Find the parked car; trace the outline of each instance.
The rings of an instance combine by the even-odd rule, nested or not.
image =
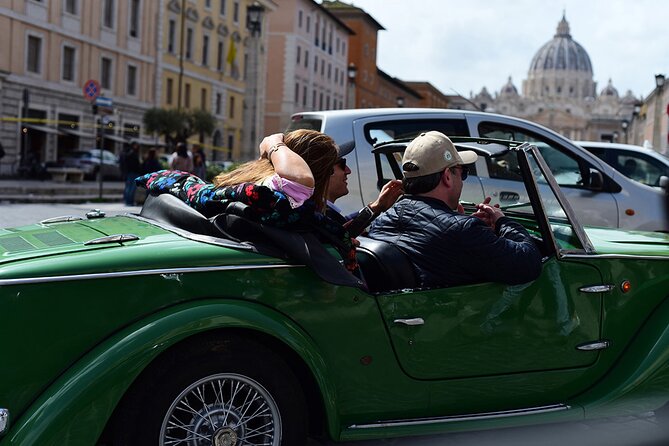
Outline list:
[[[347,212],[353,212],[376,198],[378,190],[376,170],[384,167],[375,165],[372,153],[374,144],[394,139],[414,137],[422,131],[437,130],[450,136],[462,136],[483,137],[532,142],[539,146],[545,159],[583,224],[596,226],[657,231],[669,231],[669,214],[667,198],[663,192],[629,179],[601,160],[563,136],[543,126],[522,119],[495,114],[461,110],[431,109],[367,109],[304,112],[293,115],[287,130],[302,128],[319,130],[333,137],[339,145],[354,144],[356,150],[346,158],[354,176],[348,182],[350,193],[336,202]],[[480,188],[471,187],[464,197],[468,201],[479,202],[488,194],[496,201],[507,193],[516,193],[517,181],[511,178],[497,176],[495,171],[481,171],[474,181],[479,181]]]
[[[0,232],[0,352],[0,445],[129,444],[302,446],[307,435],[342,441],[499,427],[656,411],[660,418],[669,399],[669,298],[669,234],[581,226],[536,146],[506,142],[490,146],[478,141],[476,149],[511,161],[529,200],[504,206],[504,213],[527,227],[543,255],[542,275],[534,282],[520,286],[486,283],[437,289],[418,289],[408,259],[391,245],[360,237],[360,277],[343,269],[333,250],[308,233],[272,228],[244,219],[245,209],[229,206],[230,212],[207,218],[169,193],[149,197],[140,214],[109,217],[94,211],[78,222],[69,216]],[[395,156],[389,144],[371,156]]]
[[[594,154],[623,174],[629,178],[647,185],[664,189],[666,190],[669,185],[669,158],[652,149],[641,146],[613,143],[586,141],[576,141],[577,144]]]
[[[102,165],[100,162],[100,149],[89,149],[87,150],[77,150],[67,153],[59,160],[59,164],[64,166],[80,168],[84,173],[85,178],[90,179],[97,179],[100,168],[105,179],[121,179],[121,174],[119,164],[118,157],[108,150],[102,150]]]

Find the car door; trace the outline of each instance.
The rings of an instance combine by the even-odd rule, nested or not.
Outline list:
[[[512,286],[495,283],[489,283],[377,296],[378,302],[385,319],[398,359],[406,373],[415,379],[451,379],[591,366],[597,359],[597,351],[577,351],[576,346],[597,339],[600,331],[601,297],[585,295],[578,290],[581,286],[602,282],[597,268],[576,262],[560,261],[552,257],[545,262],[540,278],[528,284]]]
[[[606,177],[604,185],[591,188],[590,181],[593,171],[599,172],[592,164],[563,147],[559,143],[528,128],[523,128],[519,126],[490,120],[483,120],[477,123],[478,136],[519,141],[526,141],[536,144],[566,197],[574,209],[582,224],[594,226],[619,227],[619,212],[618,205],[613,195],[607,188]],[[518,185],[513,183],[512,179],[501,177],[493,170],[488,178],[480,178],[486,194],[499,199],[517,193]]]
[[[600,341],[601,331],[603,294],[591,286],[603,283],[601,273],[594,265],[584,260],[561,256],[561,252],[585,252],[589,242],[582,240],[583,232],[561,206],[546,210],[546,220],[529,210],[517,213],[512,209],[506,210],[506,215],[524,222],[535,236],[540,237],[544,257],[541,276],[533,282],[519,285],[507,285],[499,283],[482,283],[448,288],[408,290],[376,296],[398,360],[406,374],[416,379],[434,380],[434,390],[448,394],[456,389],[465,399],[486,393],[486,397],[473,406],[473,410],[495,410],[494,395],[508,393],[506,384],[522,382],[523,389],[517,388],[515,393],[526,395],[528,404],[546,404],[558,401],[584,389],[588,384],[587,380],[573,380],[597,362],[599,352],[593,345]],[[549,186],[541,192],[541,201],[559,203]]]

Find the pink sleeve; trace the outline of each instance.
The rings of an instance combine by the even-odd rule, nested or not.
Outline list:
[[[300,183],[280,177],[278,174],[275,174],[265,180],[262,184],[273,190],[280,191],[286,194],[293,209],[300,206],[313,195],[314,188],[308,187]]]

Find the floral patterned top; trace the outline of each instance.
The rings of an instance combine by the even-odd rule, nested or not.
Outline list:
[[[135,181],[138,186],[146,188],[152,194],[170,193],[207,217],[211,217],[223,213],[230,202],[240,202],[249,206],[251,218],[260,223],[286,229],[310,229],[322,236],[337,249],[342,257],[344,265],[350,272],[358,269],[355,254],[355,247],[349,234],[343,226],[316,210],[313,200],[308,198],[299,206],[293,207],[286,193],[266,186],[253,183],[246,183],[218,188],[187,172],[181,171],[162,170],[138,177]]]

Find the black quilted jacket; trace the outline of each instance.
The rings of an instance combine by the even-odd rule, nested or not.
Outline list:
[[[369,233],[370,238],[390,242],[405,252],[412,261],[421,286],[428,287],[452,286],[484,282],[500,282],[512,285],[528,282],[537,278],[541,271],[541,254],[525,229],[521,225],[505,216],[497,220],[495,232],[478,218],[460,214],[452,210],[441,200],[425,197],[406,195],[375,220]]]

